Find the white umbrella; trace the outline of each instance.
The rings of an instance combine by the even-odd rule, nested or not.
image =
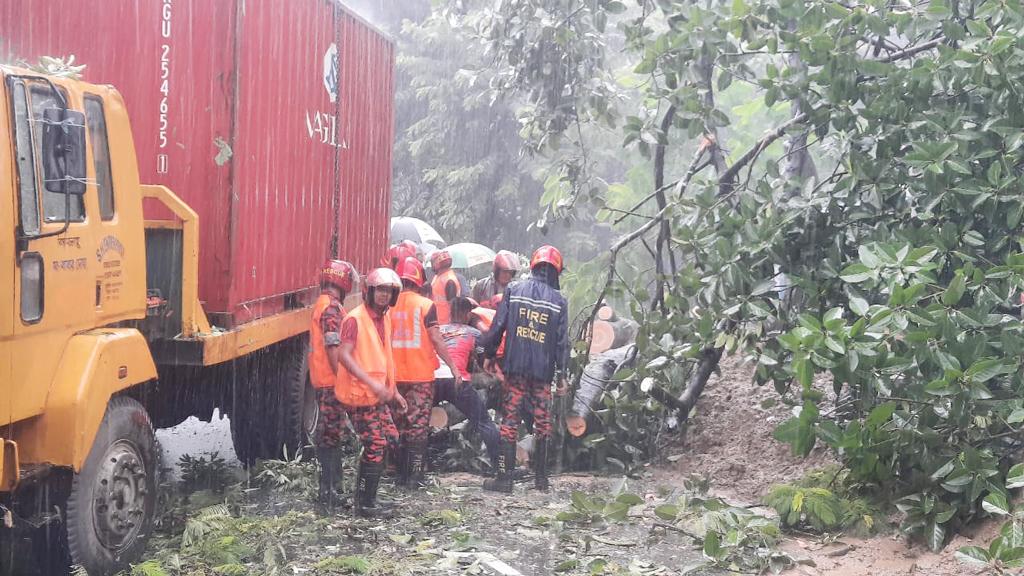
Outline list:
[[[390,238],[391,244],[395,244],[405,240],[409,240],[417,244],[429,243],[436,245],[444,245],[445,242],[435,229],[425,222],[419,219],[410,217],[392,217],[390,223]]]
[[[493,262],[496,254],[493,250],[483,245],[475,243],[458,243],[449,246],[445,249],[452,255],[453,261],[453,268],[465,269],[484,264],[489,264]]]

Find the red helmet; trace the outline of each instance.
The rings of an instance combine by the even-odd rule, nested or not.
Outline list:
[[[390,268],[383,267],[375,269],[368,274],[363,284],[364,298],[364,302],[369,305],[373,305],[374,293],[378,288],[393,288],[393,296],[388,306],[394,307],[397,303],[398,297],[402,287],[401,280],[396,272]]]
[[[321,284],[330,284],[336,286],[346,294],[350,293],[358,279],[358,275],[353,265],[345,261],[334,259],[326,261],[323,266],[320,275]]]
[[[415,243],[409,240],[403,240],[403,241],[390,247],[382,261],[382,266],[388,267],[396,270],[403,261],[408,257],[416,257],[418,248]]]
[[[496,276],[499,272],[506,271],[514,272],[514,274],[519,272],[519,258],[513,253],[505,250],[501,250],[496,255],[493,262],[493,272]]]
[[[453,259],[450,252],[445,249],[435,251],[431,255],[431,266],[436,274],[437,273],[441,272],[451,267]]]
[[[414,257],[407,257],[401,264],[397,271],[402,281],[408,280],[418,288],[422,287],[425,281],[425,274],[424,269],[419,260]]]
[[[547,263],[553,266],[559,274],[563,269],[563,261],[561,253],[555,248],[549,245],[545,245],[537,249],[532,256],[530,265],[532,269],[541,263]]]

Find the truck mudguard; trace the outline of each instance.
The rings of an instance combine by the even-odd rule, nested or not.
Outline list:
[[[59,466],[69,466],[78,472],[89,453],[111,396],[130,387],[156,378],[157,372],[146,341],[139,331],[129,328],[100,328],[76,334],[70,340],[63,354],[50,391],[45,411],[38,417],[14,424],[13,440],[17,442],[21,462],[26,463],[47,463]]]

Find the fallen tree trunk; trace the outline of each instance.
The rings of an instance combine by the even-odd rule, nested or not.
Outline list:
[[[639,328],[638,324],[632,320],[623,318],[618,318],[614,320],[595,320],[593,327],[593,332],[590,350],[590,354],[592,358],[607,351],[624,346],[634,341]]]
[[[631,365],[635,361],[637,350],[635,345],[629,344],[599,354],[584,368],[579,387],[573,399],[573,406],[566,418],[566,428],[573,437],[580,437],[584,435],[588,427],[588,419],[592,418],[595,406],[603,395],[616,372]]]
[[[694,371],[686,388],[678,398],[660,386],[655,386],[649,391],[649,395],[655,400],[676,412],[680,422],[685,422],[703,391],[708,379],[717,367],[724,351],[723,347],[714,348],[710,347],[703,350],[697,367]]]

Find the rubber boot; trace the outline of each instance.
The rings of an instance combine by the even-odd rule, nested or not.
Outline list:
[[[513,490],[512,470],[515,468],[516,451],[516,443],[502,440],[499,446],[496,478],[490,479],[486,479],[483,484],[484,490],[500,492],[511,494]]]
[[[547,471],[548,462],[547,457],[547,448],[548,438],[540,438],[535,440],[533,459],[534,465],[534,482],[536,490],[544,491],[548,491],[550,487]]]
[[[397,468],[396,485],[400,487],[409,487],[411,472],[410,451],[408,443],[402,439],[397,452]]]
[[[320,465],[320,473],[317,504],[320,511],[325,514],[333,514],[340,501],[338,493],[338,487],[342,480],[343,472],[341,454],[341,449],[336,447],[316,447],[316,455]]]
[[[392,513],[391,507],[377,502],[377,493],[383,469],[383,463],[372,463],[360,461],[358,473],[356,500],[356,514],[361,517],[378,518],[389,518]]]
[[[422,488],[426,485],[425,481],[427,464],[427,450],[428,446],[426,441],[418,441],[416,442],[410,442],[407,449],[409,476],[407,487],[414,489]]]

